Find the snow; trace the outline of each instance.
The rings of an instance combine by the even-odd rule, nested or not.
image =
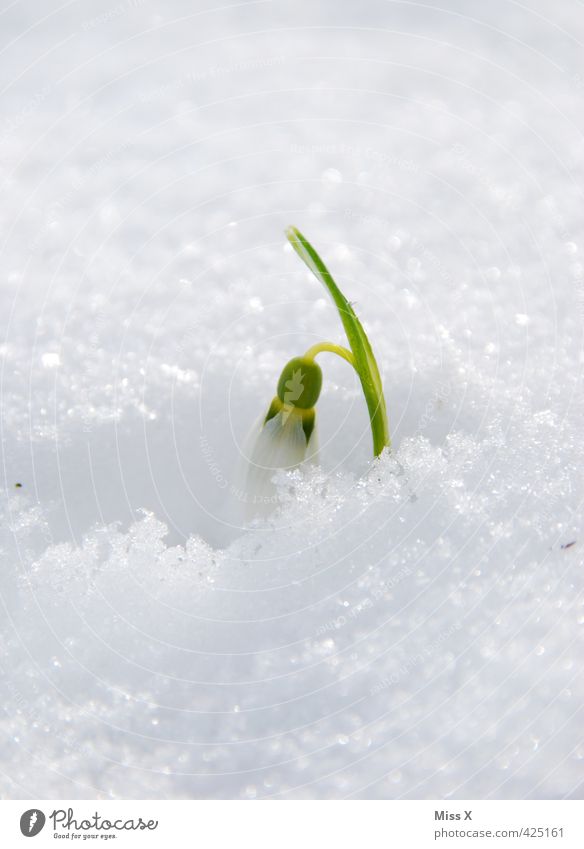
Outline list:
[[[582,387],[584,306],[582,10],[577,1],[381,3],[249,2],[223,8],[194,3],[82,2],[50,10],[38,1],[8,6],[2,14],[2,121],[0,132],[2,334],[0,338],[2,457],[0,794],[13,798],[580,798],[583,778],[584,617]],[[282,366],[320,339],[344,342],[336,309],[284,241],[283,228],[296,224],[321,252],[367,328],[383,374],[393,439],[392,453],[371,464],[368,420],[357,380],[344,362],[323,354],[324,388],[318,407],[321,464],[277,475],[281,511],[245,526],[238,482],[248,431],[271,402]]]

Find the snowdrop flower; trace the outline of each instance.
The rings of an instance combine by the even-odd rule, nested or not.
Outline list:
[[[293,358],[284,368],[278,382],[277,393],[272,401],[266,414],[258,424],[249,453],[249,464],[246,491],[249,515],[268,512],[278,501],[272,478],[275,472],[280,469],[289,470],[297,467],[306,460],[316,460],[318,449],[315,406],[322,388],[322,371],[312,357],[306,356]]]
[[[246,453],[249,459],[246,483],[247,516],[269,512],[277,503],[277,494],[272,478],[278,469],[294,469],[306,460],[315,460],[317,453],[316,422],[315,406],[321,391],[323,379],[321,370],[314,357],[323,352],[333,353],[343,358],[354,368],[360,379],[370,418],[374,455],[378,456],[390,443],[385,403],[380,375],[370,343],[351,305],[341,292],[324,264],[314,249],[296,228],[288,228],[287,236],[296,252],[329,292],[337,308],[352,350],[329,342],[322,342],[311,347],[304,355],[290,360],[283,370],[277,385],[277,392],[265,416],[260,421],[253,436],[253,442]]]

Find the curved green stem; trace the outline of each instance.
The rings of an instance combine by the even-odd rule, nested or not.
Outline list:
[[[351,351],[343,347],[330,342],[324,342],[316,344],[306,351],[304,356],[310,359],[314,359],[315,356],[322,352],[334,353],[344,359],[356,370],[357,370],[355,357]]]
[[[373,441],[373,452],[375,456],[380,455],[384,449],[390,447],[390,436],[383,388],[378,366],[368,338],[353,308],[336,284],[326,266],[314,248],[296,227],[289,227],[286,231],[287,238],[298,255],[309,269],[328,291],[337,309],[352,351],[353,361],[349,360],[359,375],[369,414]],[[331,350],[325,342],[326,348],[315,346],[312,350]],[[346,357],[336,346],[334,352]]]

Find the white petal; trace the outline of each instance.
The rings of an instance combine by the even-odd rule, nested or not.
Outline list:
[[[272,479],[276,471],[283,469],[294,469],[307,459],[315,459],[317,447],[316,428],[314,429],[308,447],[302,424],[302,417],[294,412],[281,411],[256,431],[255,439],[248,454],[249,458],[245,489],[246,511],[248,518],[255,515],[266,515],[278,504],[277,491]]]

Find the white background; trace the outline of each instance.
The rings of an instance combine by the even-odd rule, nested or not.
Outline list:
[[[584,18],[581,2],[396,2],[255,2],[241,3],[17,0],[0,8],[0,407],[3,495],[0,522],[0,793],[7,798],[281,799],[581,798],[583,774],[584,631],[582,385],[584,306],[583,186]],[[323,355],[325,382],[318,410],[322,464],[279,477],[280,514],[244,524],[246,439],[270,402],[283,364],[321,338],[344,342],[341,323],[326,294],[286,246],[283,229],[297,225],[317,247],[365,324],[384,376],[394,452],[372,465],[367,416],[358,383],[346,363]]]

